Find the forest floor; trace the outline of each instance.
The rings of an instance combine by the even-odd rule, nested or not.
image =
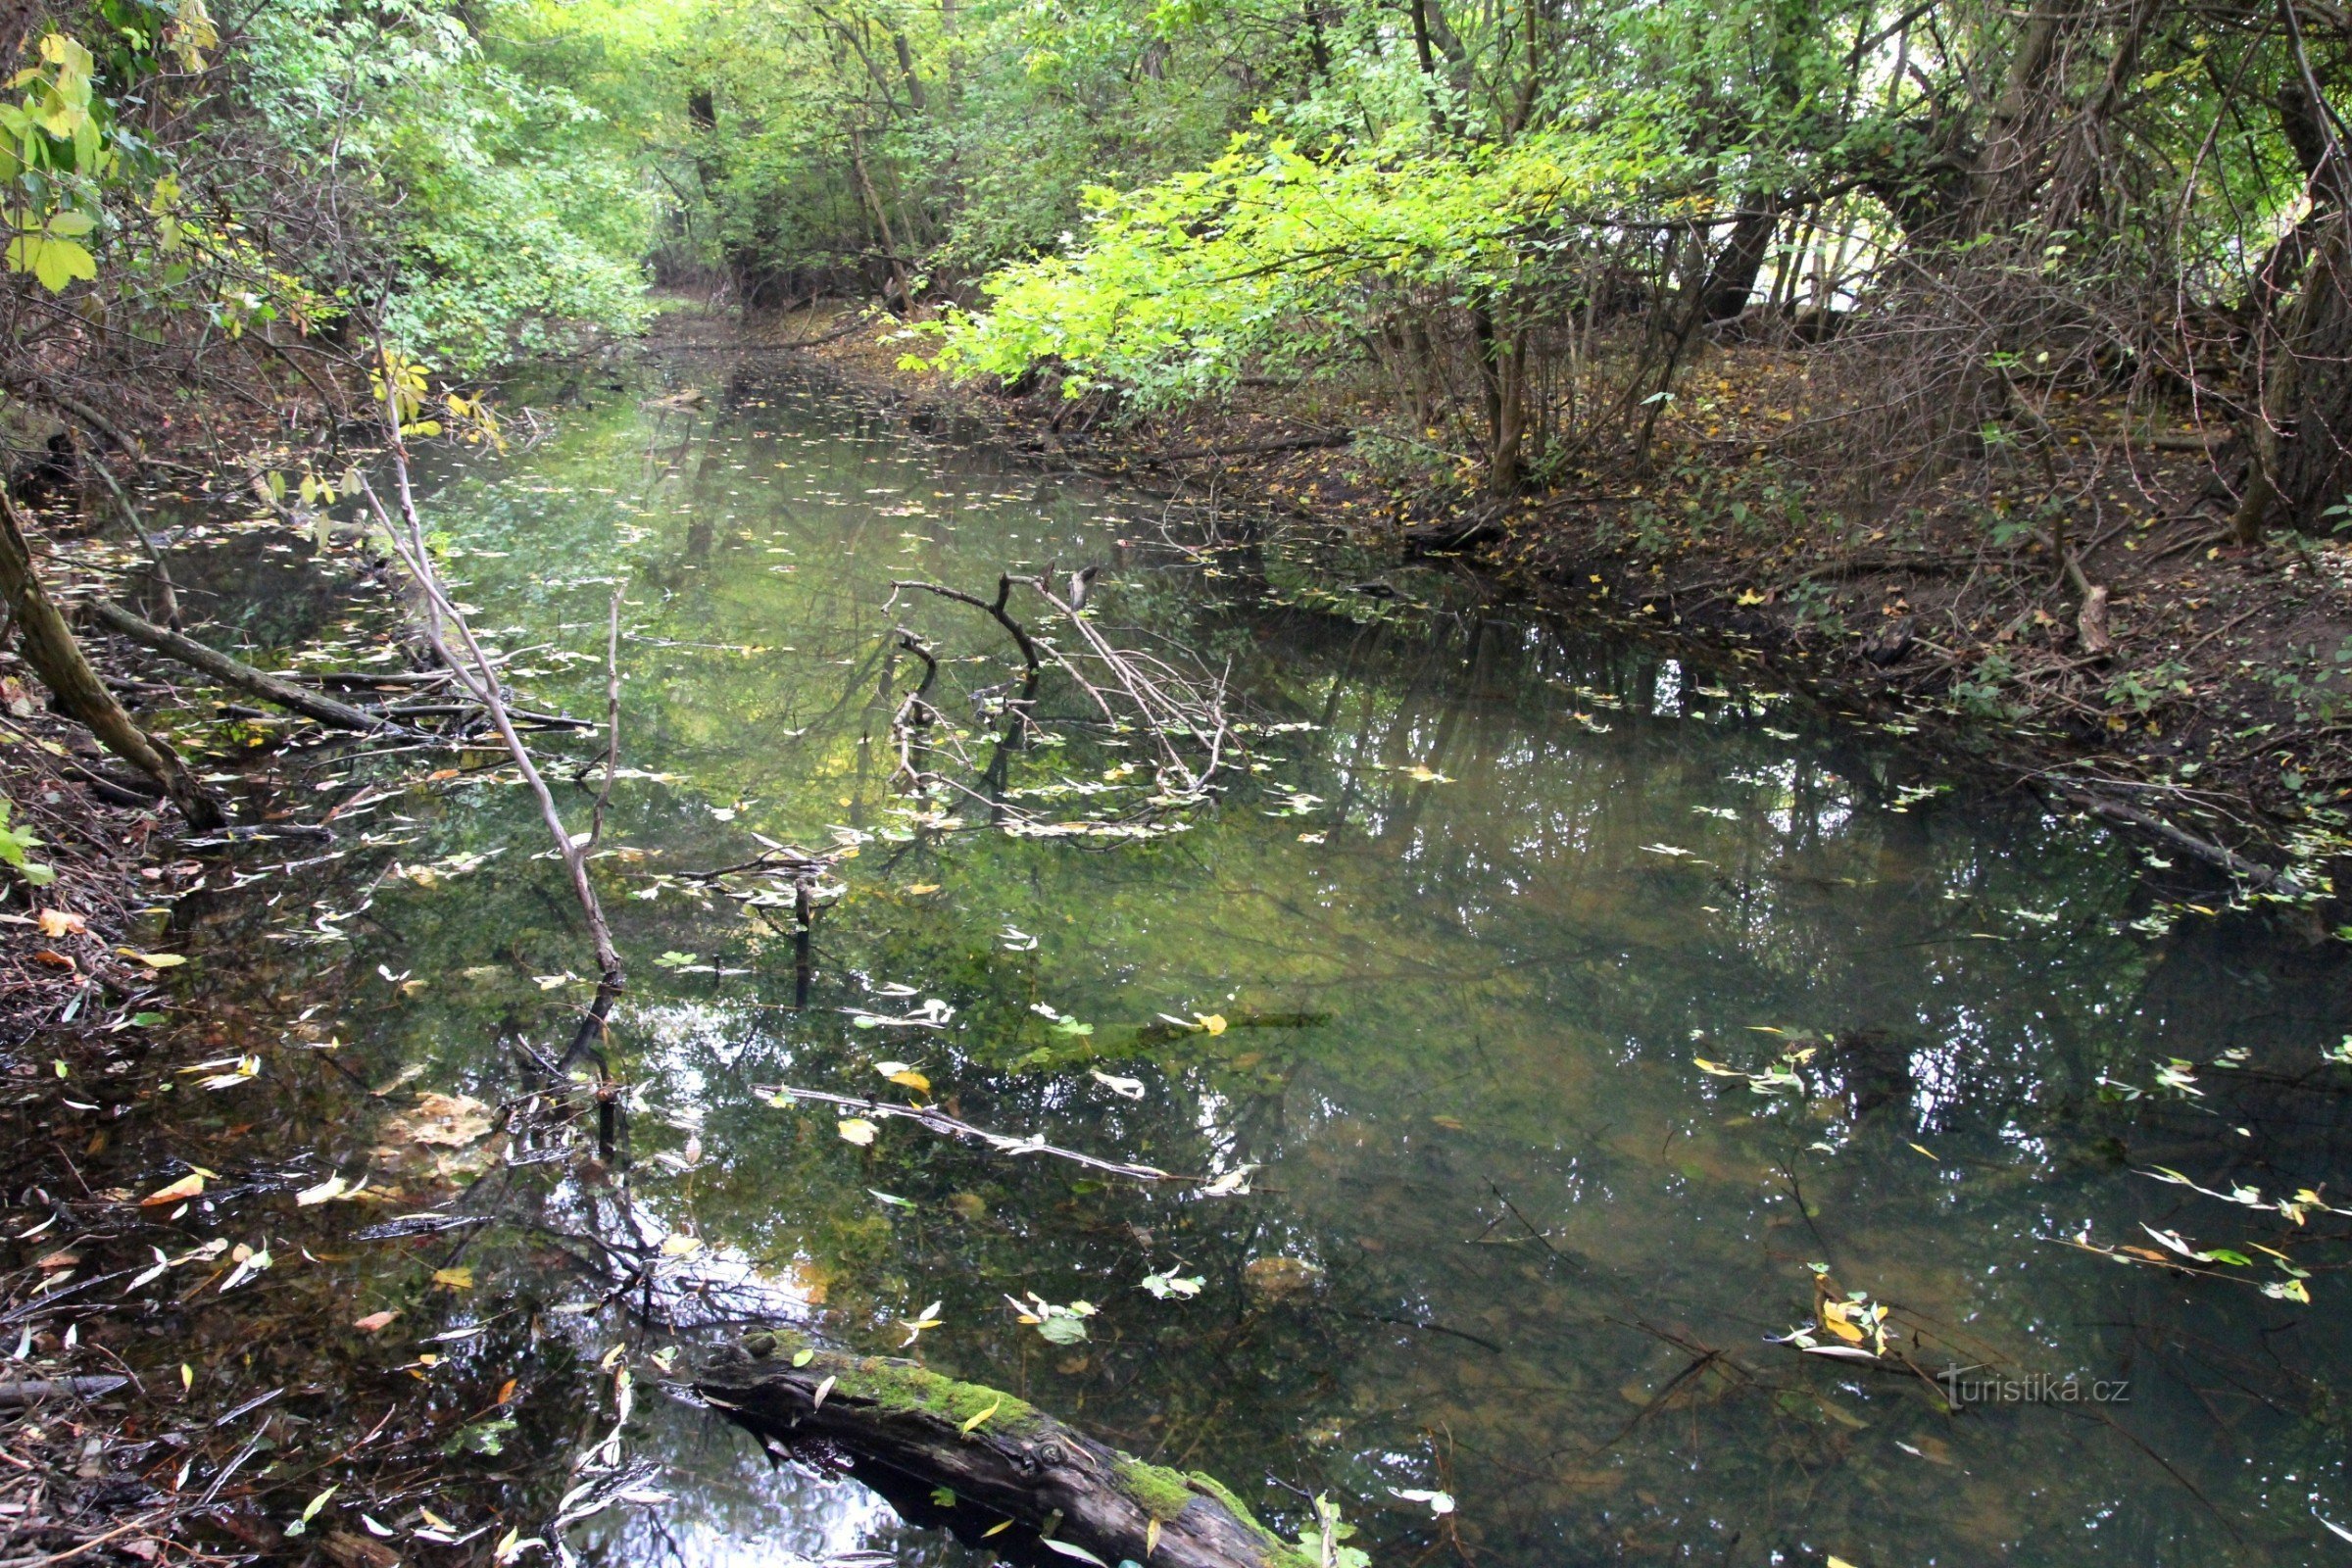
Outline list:
[[[2256,551],[2231,550],[2202,433],[2187,427],[2120,437],[2117,410],[2082,402],[2056,432],[2087,461],[2068,540],[2010,520],[2009,502],[1984,465],[1960,465],[1932,492],[1838,524],[1750,510],[1738,473],[1793,416],[1806,368],[1797,356],[1757,346],[1713,347],[1692,370],[1691,394],[1659,423],[1654,460],[1642,473],[1599,473],[1577,487],[1495,502],[1443,483],[1403,482],[1378,469],[1378,444],[1343,440],[1375,422],[1374,406],[1283,388],[1246,388],[1224,409],[1087,426],[1087,409],[1047,393],[1014,398],[901,365],[922,347],[882,324],[854,329],[862,306],[751,322],[741,340],[752,346],[797,347],[926,427],[956,419],[963,433],[1048,461],[1369,543],[1471,560],[1506,589],[1570,615],[1725,652],[1936,751],[2157,837],[2258,887],[2284,856],[2309,888],[2343,852],[2352,789],[2352,543],[2281,533]],[[664,338],[738,330],[686,311],[666,318]],[[2104,590],[2104,615],[2084,615],[2086,587]],[[2061,566],[2054,545],[2074,554],[2082,581]]]

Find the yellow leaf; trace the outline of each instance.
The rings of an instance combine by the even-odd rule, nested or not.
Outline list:
[[[1748,1075],[1735,1068],[1704,1058],[1693,1057],[1694,1062],[1703,1071],[1711,1075],[1730,1077],[1734,1076],[1744,1077]]]
[[[134,954],[138,960],[152,969],[160,970],[186,964],[189,960],[185,956],[170,954]]]
[[[681,1233],[674,1233],[664,1239],[660,1250],[663,1256],[674,1257],[688,1256],[700,1250],[704,1245],[699,1237]]]
[[[1933,1160],[1940,1160],[1930,1150],[1917,1143],[1910,1143],[1909,1147]]]
[[[1228,1021],[1220,1014],[1211,1014],[1203,1015],[1196,1014],[1197,1019],[1204,1030],[1212,1036],[1220,1035],[1228,1029]]]
[[[435,1270],[432,1277],[433,1283],[437,1286],[454,1291],[470,1290],[474,1284],[473,1273],[468,1265]]]
[[[960,1425],[960,1432],[964,1435],[968,1436],[997,1413],[1002,1403],[1001,1398]]]
[[[1836,1301],[1825,1301],[1821,1315],[1824,1326],[1838,1337],[1850,1343],[1860,1343],[1866,1336],[1863,1330],[1850,1321],[1848,1315],[1851,1309],[1844,1303]]]
[[[919,1093],[928,1094],[931,1089],[930,1081],[922,1073],[909,1069],[888,1074],[888,1081],[907,1088]]]
[[[157,1206],[173,1203],[201,1195],[204,1190],[204,1177],[200,1174],[192,1174],[160,1189],[140,1200],[140,1206]]]
[[[1146,1550],[1145,1554],[1147,1559],[1155,1551],[1161,1529],[1161,1521],[1155,1517],[1149,1520],[1147,1528]]]
[[[858,1147],[868,1147],[874,1142],[878,1129],[875,1123],[863,1118],[842,1118],[837,1123],[837,1130],[841,1138]]]
[[[1854,1564],[1835,1555],[1830,1555],[1827,1559],[1827,1568],[1855,1568]]]

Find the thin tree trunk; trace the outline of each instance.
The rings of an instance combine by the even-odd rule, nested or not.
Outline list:
[[[862,129],[854,127],[850,131],[853,166],[862,198],[877,228],[901,309],[911,317],[913,306],[905,263],[893,233],[887,212],[870,177],[865,157]]]
[[[64,617],[39,581],[23,525],[23,516],[12,498],[0,493],[0,587],[17,621],[25,658],[70,716],[85,725],[110,751],[159,783],[177,806],[191,827],[206,833],[227,825],[220,801],[190,772],[167,742],[138,728],[88,663]]]

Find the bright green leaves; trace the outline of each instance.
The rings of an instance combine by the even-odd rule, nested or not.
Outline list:
[[[93,225],[85,215],[68,212],[53,215],[40,229],[21,231],[9,240],[4,263],[13,271],[32,273],[51,293],[62,293],[73,281],[93,279],[97,274],[94,255],[74,236],[88,232]],[[79,223],[77,229],[64,227],[68,220]]]
[[[1063,390],[1072,397],[1102,381],[1126,387],[1145,405],[1166,405],[1230,387],[1252,360],[1285,361],[1354,335],[1399,291],[1502,291],[1513,285],[1560,235],[1627,210],[1658,205],[1685,163],[1629,112],[1602,133],[1540,132],[1509,146],[1429,145],[1413,126],[1378,142],[1313,150],[1288,135],[1237,134],[1221,159],[1133,192],[1090,191],[1091,228],[1073,251],[1002,270],[985,284],[995,303],[983,316],[953,314],[940,326],[939,364],[953,373],[1014,376],[1047,360],[1069,367]]]
[[[44,886],[56,880],[56,872],[50,865],[29,859],[28,851],[38,848],[42,841],[27,828],[13,828],[8,825],[14,803],[0,795],[0,863],[15,869],[30,886]]]
[[[7,242],[0,263],[13,272],[30,273],[51,293],[63,293],[73,282],[96,277],[96,261],[84,240],[97,228],[96,218],[82,208],[95,193],[91,182],[113,164],[93,88],[94,60],[89,51],[68,34],[53,31],[41,39],[38,64],[16,74],[10,86],[26,91],[20,104],[0,104],[0,178],[15,188],[6,196]]]
[[[43,38],[38,51],[43,64],[20,74],[11,85],[32,85],[36,89],[24,106],[39,128],[58,141],[73,141],[91,121],[94,59],[87,49],[68,34],[53,32]]]

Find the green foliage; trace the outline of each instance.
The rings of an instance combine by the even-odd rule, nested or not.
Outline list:
[[[30,886],[44,886],[56,880],[54,867],[31,859],[26,852],[40,847],[41,840],[27,828],[9,826],[14,804],[6,797],[0,795],[0,863],[15,869]]]
[[[647,314],[640,258],[650,241],[654,211],[644,172],[615,141],[603,111],[564,83],[532,72],[533,50],[500,47],[500,28],[532,25],[536,9],[514,0],[465,11],[442,0],[406,0],[358,12],[329,0],[289,0],[256,14],[242,65],[254,107],[297,163],[354,162],[378,197],[376,243],[389,253],[395,282],[383,306],[384,326],[399,342],[454,371],[473,372],[498,360],[550,347],[571,325],[634,329]],[[560,68],[575,60],[555,52],[546,61]]]
[[[940,363],[957,373],[1013,376],[1048,359],[1073,368],[1063,390],[1074,398],[1102,379],[1134,391],[1146,404],[1197,397],[1230,384],[1250,362],[1285,363],[1363,328],[1386,297],[1403,289],[1491,296],[1511,286],[1531,262],[1521,236],[1598,220],[1637,202],[1682,162],[1659,125],[1629,115],[1592,133],[1546,132],[1504,147],[1430,150],[1403,132],[1374,147],[1313,154],[1287,135],[1240,135],[1215,163],[1126,195],[1102,187],[1091,191],[1090,237],[1082,250],[1006,269],[984,285],[995,304],[984,316],[951,313],[944,324]]]

